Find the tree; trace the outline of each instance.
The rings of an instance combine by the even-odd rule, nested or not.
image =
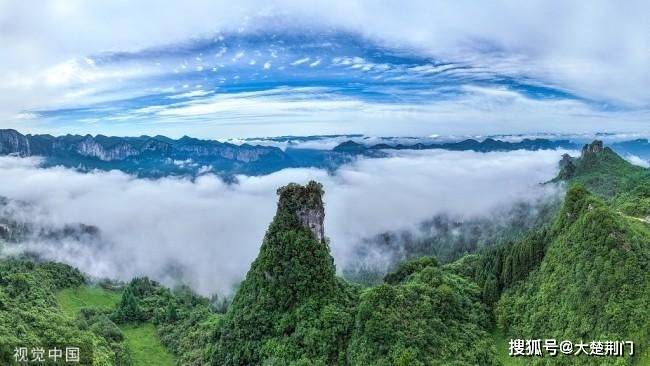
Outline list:
[[[125,289],[120,302],[118,305],[115,315],[115,319],[116,321],[125,323],[130,322],[138,322],[142,320],[142,312],[139,305],[139,301],[134,294],[133,290],[129,285]]]

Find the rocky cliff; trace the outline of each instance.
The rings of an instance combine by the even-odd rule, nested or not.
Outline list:
[[[5,130],[0,130],[0,154],[4,155],[8,155],[10,154],[22,156],[27,156],[31,155],[29,139],[25,136],[21,134],[14,130],[7,129]]]
[[[133,146],[125,142],[119,143],[118,145],[108,148],[105,147],[95,140],[91,135],[88,135],[77,145],[76,152],[84,156],[91,157],[95,157],[103,161],[123,160],[128,157],[136,155],[141,152]]]
[[[101,135],[94,136],[90,135],[81,136],[71,135],[56,137],[45,135],[23,135],[13,129],[0,130],[0,154],[14,154],[22,156],[37,155],[64,155],[77,154],[83,157],[96,158],[103,161],[117,161],[146,154],[157,153],[162,157],[173,156],[182,157],[190,155],[196,157],[210,157],[247,163],[256,161],[265,156],[272,155],[279,158],[283,157],[282,151],[276,147],[241,145],[235,145],[212,140],[202,140],[186,137],[176,140],[168,139],[164,141],[155,137],[144,136],[131,138],[109,137]],[[38,149],[32,149],[31,145],[38,145]]]
[[[604,147],[603,142],[599,140],[594,140],[592,143],[584,145],[582,149],[581,157],[585,157],[590,155],[594,155],[603,152],[605,148]]]
[[[187,137],[176,140],[161,136],[119,137],[80,135],[53,136],[49,135],[24,135],[14,130],[0,130],[0,155],[35,156],[45,157],[45,166],[60,165],[83,170],[111,170],[115,169],[148,177],[172,175],[197,175],[201,171],[213,171],[228,174],[245,174],[249,175],[264,174],[294,165],[293,161],[280,148],[265,146],[237,145],[211,140],[203,140]]]

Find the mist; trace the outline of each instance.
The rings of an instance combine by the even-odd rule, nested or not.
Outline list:
[[[3,249],[4,255],[30,251],[48,259],[66,262],[95,277],[125,280],[145,275],[169,285],[182,281],[201,294],[229,293],[245,274],[257,254],[266,229],[276,211],[276,189],[290,182],[305,183],[312,178],[324,184],[326,212],[325,228],[339,273],[354,262],[355,248],[366,239],[385,232],[411,230],[416,231],[419,223],[441,214],[470,219],[488,217],[496,210],[521,202],[533,202],[557,193],[556,188],[538,184],[552,179],[557,172],[557,163],[564,151],[523,151],[486,153],[429,150],[425,151],[396,151],[384,159],[360,159],[331,173],[316,169],[286,169],[269,175],[256,177],[238,176],[235,183],[228,184],[215,175],[207,174],[192,180],[184,178],[139,179],[118,171],[82,173],[62,167],[40,168],[38,158],[0,157],[0,195],[22,203],[8,207],[16,219],[28,221],[39,227],[50,228],[81,223],[97,227],[100,234],[54,240],[36,235]]]

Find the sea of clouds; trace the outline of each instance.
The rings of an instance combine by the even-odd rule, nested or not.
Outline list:
[[[83,173],[62,167],[40,168],[38,158],[0,157],[0,195],[27,204],[22,219],[44,227],[61,227],[67,224],[82,223],[99,227],[101,238],[53,240],[35,236],[16,246],[4,248],[6,254],[26,251],[35,252],[47,258],[68,263],[93,276],[127,280],[135,276],[146,275],[170,285],[180,278],[201,294],[228,293],[246,272],[257,254],[266,229],[275,212],[277,188],[291,182],[305,183],[312,179],[324,183],[326,214],[325,226],[337,268],[341,270],[351,263],[355,246],[364,239],[388,231],[415,229],[418,223],[440,214],[467,218],[486,217],[499,207],[523,201],[536,201],[547,195],[557,194],[557,188],[539,184],[553,178],[557,171],[557,163],[563,151],[522,151],[485,153],[430,150],[426,151],[396,151],[384,159],[360,159],[331,173],[316,169],[286,169],[263,177],[239,176],[236,183],[228,184],[215,175],[204,175],[192,180],[184,178],[139,179],[118,171]]]

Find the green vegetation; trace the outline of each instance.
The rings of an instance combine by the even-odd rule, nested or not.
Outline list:
[[[81,350],[82,363],[92,362],[96,365],[109,365],[128,364],[128,353],[119,343],[102,331],[99,326],[91,327],[95,324],[81,324],[64,312],[57,304],[56,292],[64,288],[78,287],[84,284],[84,278],[79,271],[66,265],[53,263],[37,263],[27,259],[8,259],[0,261],[0,343],[3,347],[0,351],[0,364],[10,364],[14,363],[13,352],[14,347],[53,347],[78,346]]]
[[[473,280],[480,286],[483,301],[489,305],[494,305],[499,299],[503,291],[528,277],[529,273],[538,267],[544,258],[546,246],[550,241],[549,228],[543,227],[530,233],[521,240],[514,242],[508,242],[502,245],[482,252],[478,254],[468,255],[446,266],[450,271]]]
[[[312,182],[306,187],[291,185],[281,190],[277,213],[268,230],[260,251],[226,314],[215,350],[213,365],[263,364],[267,365],[422,365],[460,363],[488,365],[497,363],[488,331],[489,320],[487,309],[480,301],[480,292],[476,285],[439,267],[435,259],[426,258],[405,264],[387,278],[388,283],[362,291],[335,276],[335,269],[326,243],[318,241],[299,220],[296,213],[322,204],[320,186]]]
[[[104,310],[112,310],[122,296],[118,291],[107,290],[99,286],[79,286],[81,287],[65,288],[57,293],[57,302],[65,314],[71,317],[75,317],[82,308],[94,308]]]
[[[109,318],[123,298],[120,292],[106,289],[99,286],[81,286],[61,290],[57,294],[58,303],[65,314],[77,320],[81,327],[90,329],[95,333],[102,334],[105,338],[119,343],[123,342],[123,347],[128,348],[129,360],[125,363],[137,366],[144,365],[175,365],[174,358],[163,346],[152,323],[138,323],[124,324],[119,327]],[[113,316],[114,321],[118,318]]]
[[[313,182],[306,187],[290,185],[279,190],[280,198],[276,215],[269,227],[257,258],[253,263],[225,316],[219,336],[219,345],[215,351],[213,365],[264,364],[268,365],[315,364],[340,364],[345,362],[345,347],[353,325],[353,308],[358,295],[356,288],[335,277],[335,267],[326,244],[317,240],[308,229],[301,224],[297,215],[300,210],[322,207],[321,186]]]
[[[582,185],[590,191],[606,201],[611,207],[632,216],[641,217],[650,216],[650,169],[648,169],[630,164],[607,147],[603,147],[602,142],[595,141],[591,144],[585,145],[580,158],[570,158],[566,155],[561,162],[562,169],[555,181],[566,181],[570,183]]]
[[[510,338],[506,337],[500,329],[496,328],[491,331],[492,338],[495,344],[497,351],[498,360],[502,366],[525,366],[527,363],[527,359],[514,357],[509,356],[507,351],[503,351],[509,349],[509,344]]]
[[[185,365],[204,364],[208,363],[213,345],[214,333],[220,324],[222,315],[215,312],[211,309],[208,300],[195,294],[185,286],[172,291],[147,278],[136,278],[130,282],[124,290],[124,295],[113,313],[113,317],[120,323],[129,324],[145,322],[154,324],[157,328],[160,341],[170,352],[176,356],[179,364]]]
[[[650,365],[650,225],[645,220],[650,176],[646,170],[632,166],[598,143],[586,146],[580,159],[564,158],[558,181],[569,181],[570,187],[556,217],[519,238],[466,256],[442,266],[436,257],[421,257],[402,263],[378,285],[362,287],[338,278],[327,240],[318,240],[323,217],[322,186],[312,181],[305,187],[294,184],[281,188],[277,212],[268,229],[258,255],[231,302],[207,300],[183,286],[170,290],[147,278],[135,278],[119,292],[85,284],[83,275],[69,266],[22,259],[0,259],[0,345],[74,343],[92,347],[95,365],[386,365]],[[540,357],[521,359],[507,357],[509,338],[583,341],[634,340],[637,356],[616,358],[579,356]],[[0,350],[0,362],[10,364],[13,354],[7,349]]]
[[[567,194],[565,205],[553,227],[554,237],[539,268],[531,272],[527,280],[519,283],[504,293],[496,307],[498,323],[506,332],[516,338],[549,338],[579,340],[631,339],[638,345],[650,345],[650,318],[647,311],[650,300],[650,230],[646,225],[625,218],[610,209],[579,186],[573,186]],[[588,364],[594,360],[575,358],[561,360],[565,364]]]
[[[495,348],[486,330],[490,328],[487,307],[481,303],[479,288],[474,284],[437,266],[434,262],[430,261],[422,268],[423,261],[418,261],[409,268],[417,271],[406,275],[398,285],[385,284],[365,290],[361,297],[356,316],[355,326],[349,348],[349,362],[353,365],[428,365],[467,364],[492,365],[497,364]],[[399,276],[390,276],[394,279],[407,273],[402,270]]]
[[[647,364],[647,350],[650,343],[650,317],[647,312],[650,301],[650,225],[642,220],[621,213],[620,198],[643,191],[638,187],[650,187],[650,178],[645,169],[634,167],[597,143],[585,147],[582,158],[571,160],[573,168],[567,168],[566,158],[559,179],[588,184],[599,193],[599,199],[579,184],[574,184],[567,193],[563,207],[553,222],[529,234],[524,239],[476,254],[466,256],[445,268],[474,281],[481,287],[484,302],[493,307],[499,329],[494,333],[522,339],[552,338],[574,340],[633,340],[637,348],[637,357],[598,359],[583,357],[536,358],[527,360],[529,364]],[[496,337],[501,357],[507,351],[506,344]],[[613,174],[607,169],[616,169],[622,174]]]
[[[161,344],[157,334],[156,329],[153,324],[148,323],[141,325],[125,325],[121,327],[122,331],[126,338],[126,343],[131,353],[133,365],[142,366],[164,366],[176,364],[173,358],[165,348]]]

